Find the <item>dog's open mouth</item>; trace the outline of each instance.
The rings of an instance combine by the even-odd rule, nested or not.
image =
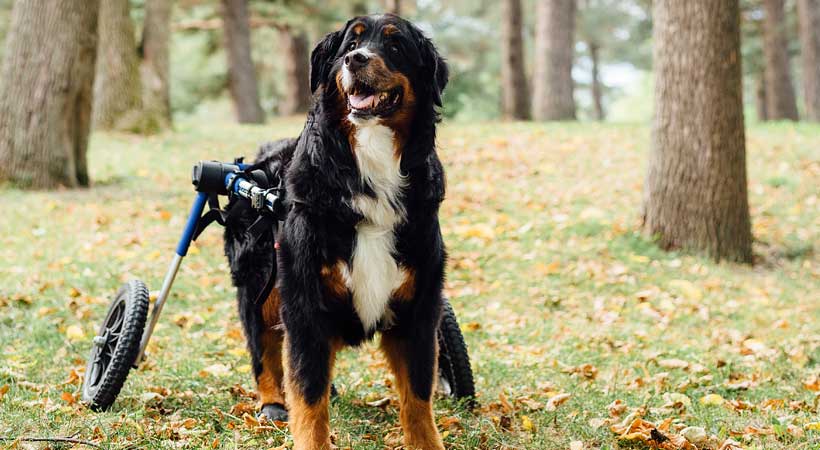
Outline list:
[[[401,86],[386,90],[380,91],[364,83],[356,83],[348,93],[348,105],[352,114],[359,117],[368,117],[375,116],[384,117],[396,111],[401,102],[402,92]]]

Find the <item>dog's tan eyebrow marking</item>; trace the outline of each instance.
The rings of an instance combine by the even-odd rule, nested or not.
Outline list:
[[[360,35],[365,31],[366,27],[364,24],[359,22],[354,25],[353,24],[352,30],[355,35]]]
[[[389,36],[391,35],[400,33],[400,30],[395,25],[391,24],[388,24],[383,27],[382,32],[384,36]]]

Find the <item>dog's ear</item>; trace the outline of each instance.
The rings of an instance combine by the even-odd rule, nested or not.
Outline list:
[[[449,70],[445,60],[438,52],[433,42],[419,31],[420,38],[421,58],[421,64],[425,72],[424,76],[428,81],[430,87],[433,100],[438,107],[442,106],[442,102],[441,95],[449,80]]]
[[[311,67],[310,74],[310,89],[313,94],[320,85],[326,84],[332,67],[332,60],[338,51],[343,39],[346,27],[343,29],[327,34],[312,51],[310,63]]]

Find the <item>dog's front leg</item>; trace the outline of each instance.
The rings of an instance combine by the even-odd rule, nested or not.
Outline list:
[[[282,319],[285,327],[284,355],[286,400],[289,408],[289,428],[293,437],[296,450],[331,450],[329,415],[330,380],[335,354],[338,348],[338,340],[329,334],[321,310],[322,293],[320,269],[324,240],[321,233],[315,228],[318,221],[295,208],[289,215],[285,225],[279,253],[281,308]]]
[[[435,334],[435,330],[419,341],[392,331],[382,333],[381,348],[384,353],[395,378],[395,386],[400,398],[400,419],[407,448],[414,450],[444,450],[443,443],[435,424],[433,409],[433,392],[437,353]]]

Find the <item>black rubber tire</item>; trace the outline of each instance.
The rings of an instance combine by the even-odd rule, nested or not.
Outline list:
[[[82,398],[94,412],[107,410],[113,404],[138,356],[140,343],[146,323],[149,305],[149,290],[140,280],[131,280],[121,287],[110,307],[98,335],[106,335],[106,329],[113,324],[109,323],[117,315],[122,314],[122,320],[116,342],[112,343],[110,339],[102,346],[94,344],[90,353],[86,369],[82,393]],[[104,349],[106,354],[101,355]]]
[[[442,316],[438,332],[439,354],[439,375],[447,380],[450,386],[450,395],[456,399],[468,399],[470,404],[474,404],[475,390],[474,380],[467,347],[452,307],[444,298]]]

